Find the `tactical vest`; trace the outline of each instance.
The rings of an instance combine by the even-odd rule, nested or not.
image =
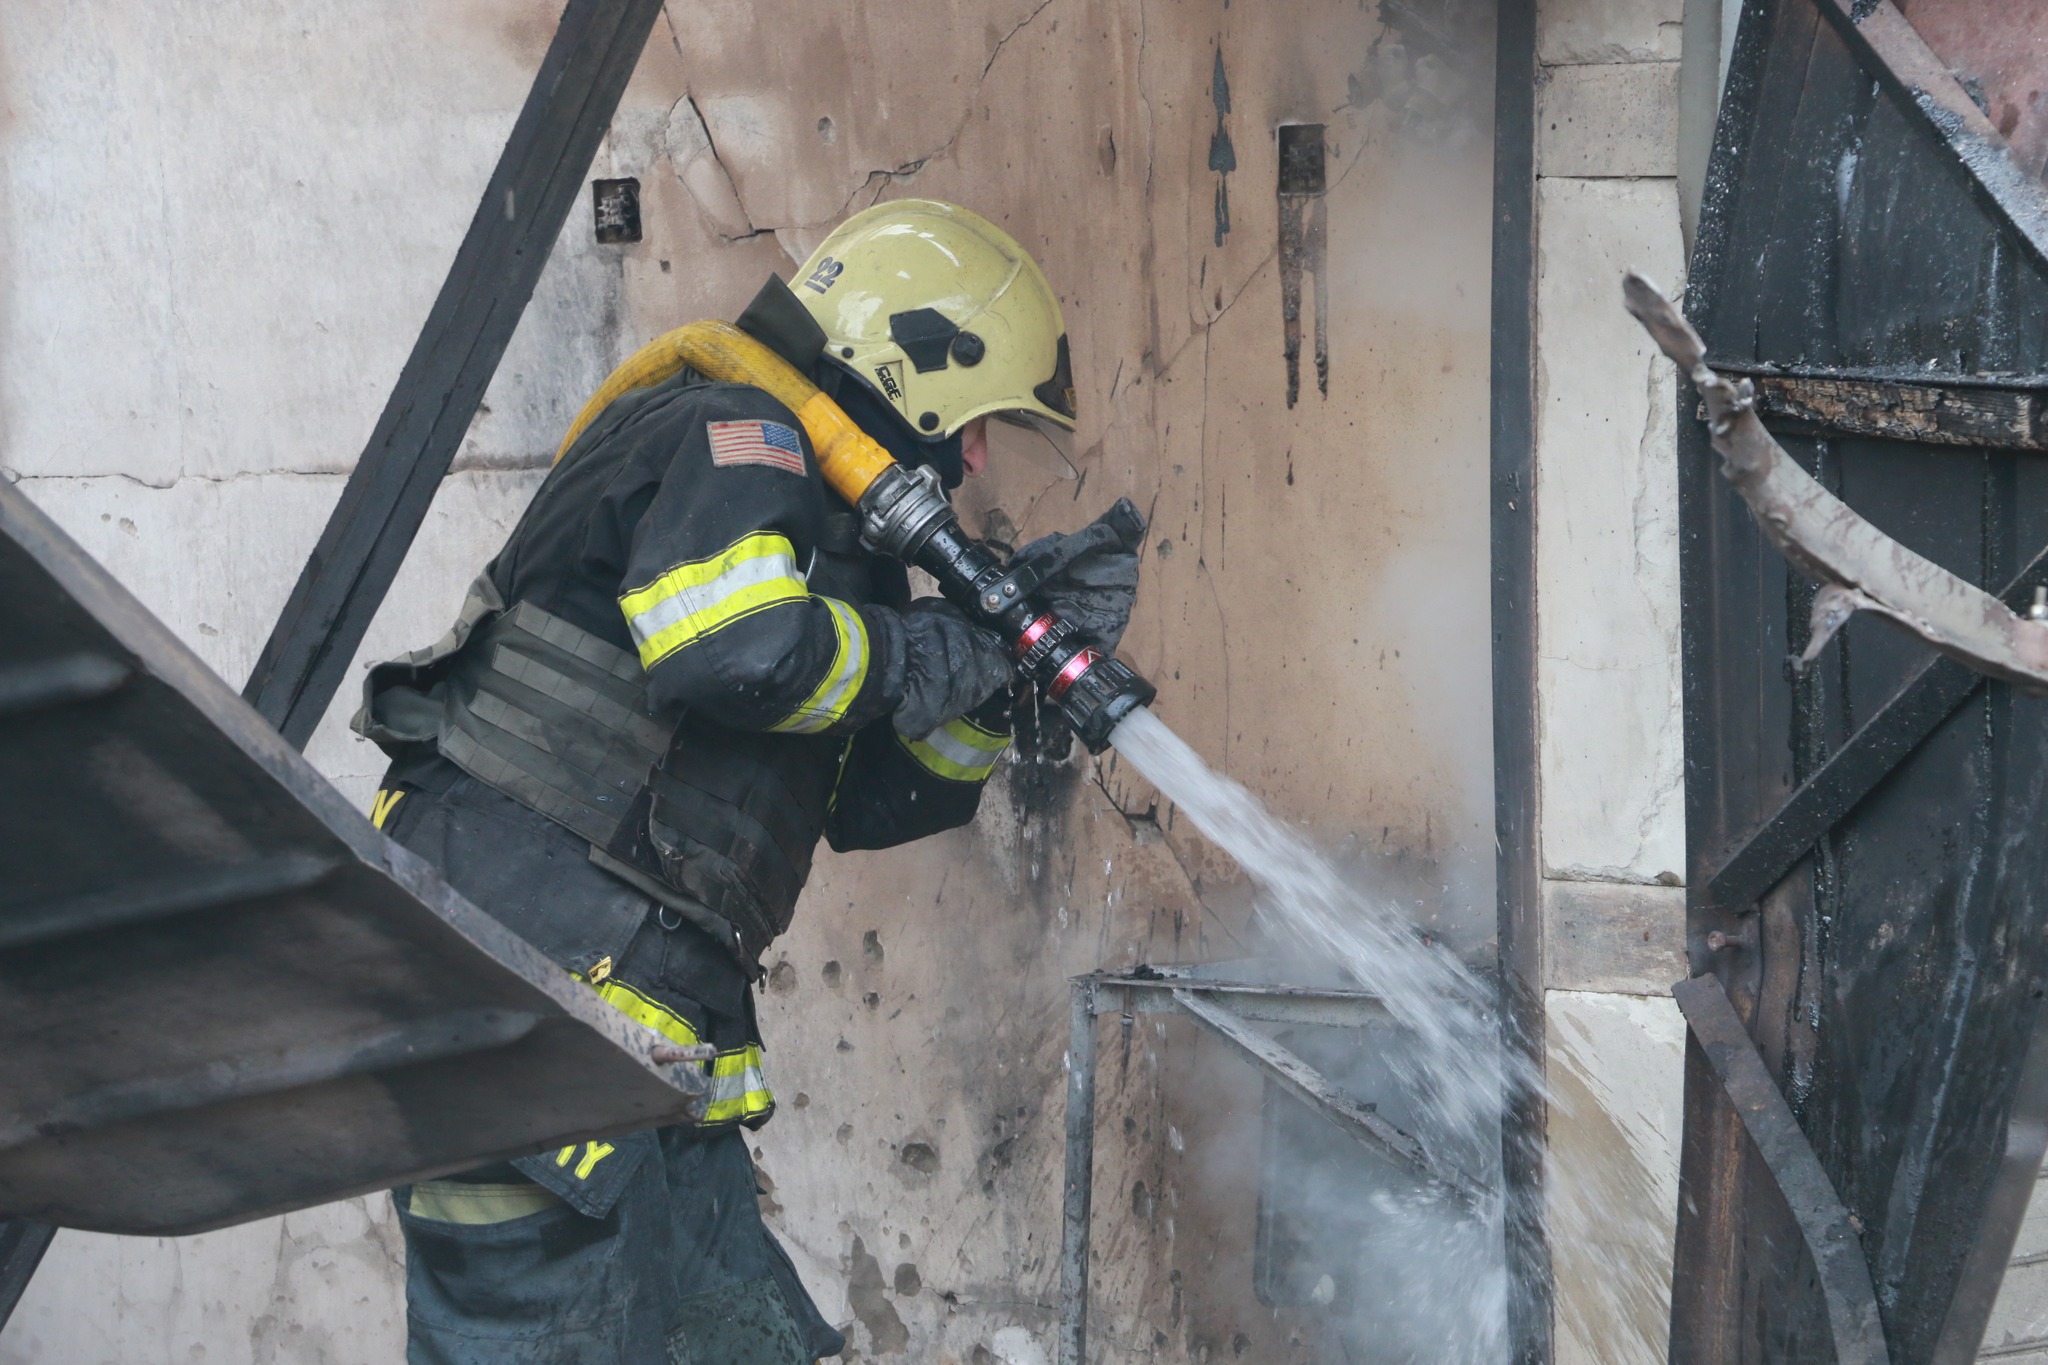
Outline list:
[[[526,601],[508,605],[487,572],[474,582],[455,626],[436,644],[371,668],[353,728],[388,751],[428,742],[464,772],[585,839],[594,862],[709,934],[757,975],[761,952],[788,927],[826,819],[845,736],[739,732],[688,717],[665,721],[653,713],[638,657]],[[835,513],[810,573],[813,589],[853,603],[869,598],[853,517]]]

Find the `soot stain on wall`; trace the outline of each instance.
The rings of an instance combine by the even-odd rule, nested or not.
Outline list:
[[[1231,227],[1228,196],[1227,175],[1238,167],[1234,147],[1226,126],[1226,120],[1231,108],[1231,97],[1226,69],[1219,45],[1216,53],[1212,75],[1212,99],[1217,113],[1217,127],[1211,138],[1208,161],[1209,168],[1218,175],[1215,191],[1215,246],[1223,247]]]

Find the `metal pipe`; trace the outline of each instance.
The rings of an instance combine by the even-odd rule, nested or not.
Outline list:
[[[1084,1365],[1088,1292],[1096,1067],[1095,980],[1084,977],[1071,981],[1070,1038],[1067,1061],[1066,1140],[1061,1267],[1061,1314],[1057,1365]]]

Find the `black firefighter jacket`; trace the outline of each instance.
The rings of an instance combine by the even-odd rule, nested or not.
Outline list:
[[[923,739],[899,737],[890,716],[902,696],[906,642],[899,614],[910,598],[902,567],[859,549],[851,510],[822,482],[805,434],[791,411],[759,388],[706,381],[688,371],[613,402],[555,466],[487,573],[505,604],[527,602],[639,658],[657,715],[680,718],[669,755],[670,836],[687,846],[704,829],[747,831],[752,863],[720,883],[726,902],[712,907],[743,928],[747,951],[735,957],[684,923],[645,933],[659,912],[642,894],[592,865],[585,841],[463,772],[428,744],[397,752],[374,811],[381,828],[442,867],[454,886],[629,1012],[677,1036],[753,1037],[747,964],[784,928],[820,835],[836,850],[880,849],[968,823],[1008,738],[1007,691]],[[837,378],[819,360],[825,337],[782,284],[772,279],[738,324],[828,385]]]

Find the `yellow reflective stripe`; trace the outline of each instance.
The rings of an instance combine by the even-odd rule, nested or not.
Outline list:
[[[671,1041],[684,1046],[693,1046],[699,1043],[699,1036],[689,1022],[618,979],[608,979],[592,987],[600,998],[635,1021],[661,1034]]]
[[[373,799],[373,804],[371,812],[373,824],[377,829],[382,829],[388,817],[405,793],[405,789],[387,789],[378,791]]]
[[[858,695],[866,679],[870,656],[868,631],[856,609],[831,597],[819,597],[832,618],[837,645],[834,659],[817,688],[791,715],[769,729],[780,732],[817,733],[844,719],[847,709]]]
[[[566,1201],[535,1183],[508,1184],[431,1181],[412,1186],[407,1211],[415,1217],[462,1225],[487,1225],[506,1222],[561,1206]]]
[[[747,615],[784,602],[802,600],[808,595],[804,578],[798,573],[792,546],[784,535],[755,531],[710,558],[677,564],[648,585],[621,596],[620,605],[637,645],[642,666],[650,668],[670,654]]]
[[[774,1098],[765,1078],[760,1047],[750,1042],[742,1047],[721,1052],[713,1059],[708,1107],[701,1124],[712,1125],[764,1115],[774,1108]],[[620,1012],[676,1043],[687,1046],[698,1044],[700,1037],[688,1021],[623,982],[611,978],[593,987],[597,995]]]
[[[720,1054],[714,1061],[709,1103],[703,1123],[714,1124],[750,1118],[769,1112],[775,1104],[766,1081],[759,1046],[749,1043],[742,1048]]]
[[[854,736],[849,735],[842,746],[840,758],[835,772],[832,790],[828,798],[827,808],[829,812],[836,810],[837,798],[853,750]]]
[[[1008,736],[992,733],[962,718],[947,723],[920,740],[899,739],[920,765],[938,776],[962,782],[982,782],[989,776],[1010,741]]]

